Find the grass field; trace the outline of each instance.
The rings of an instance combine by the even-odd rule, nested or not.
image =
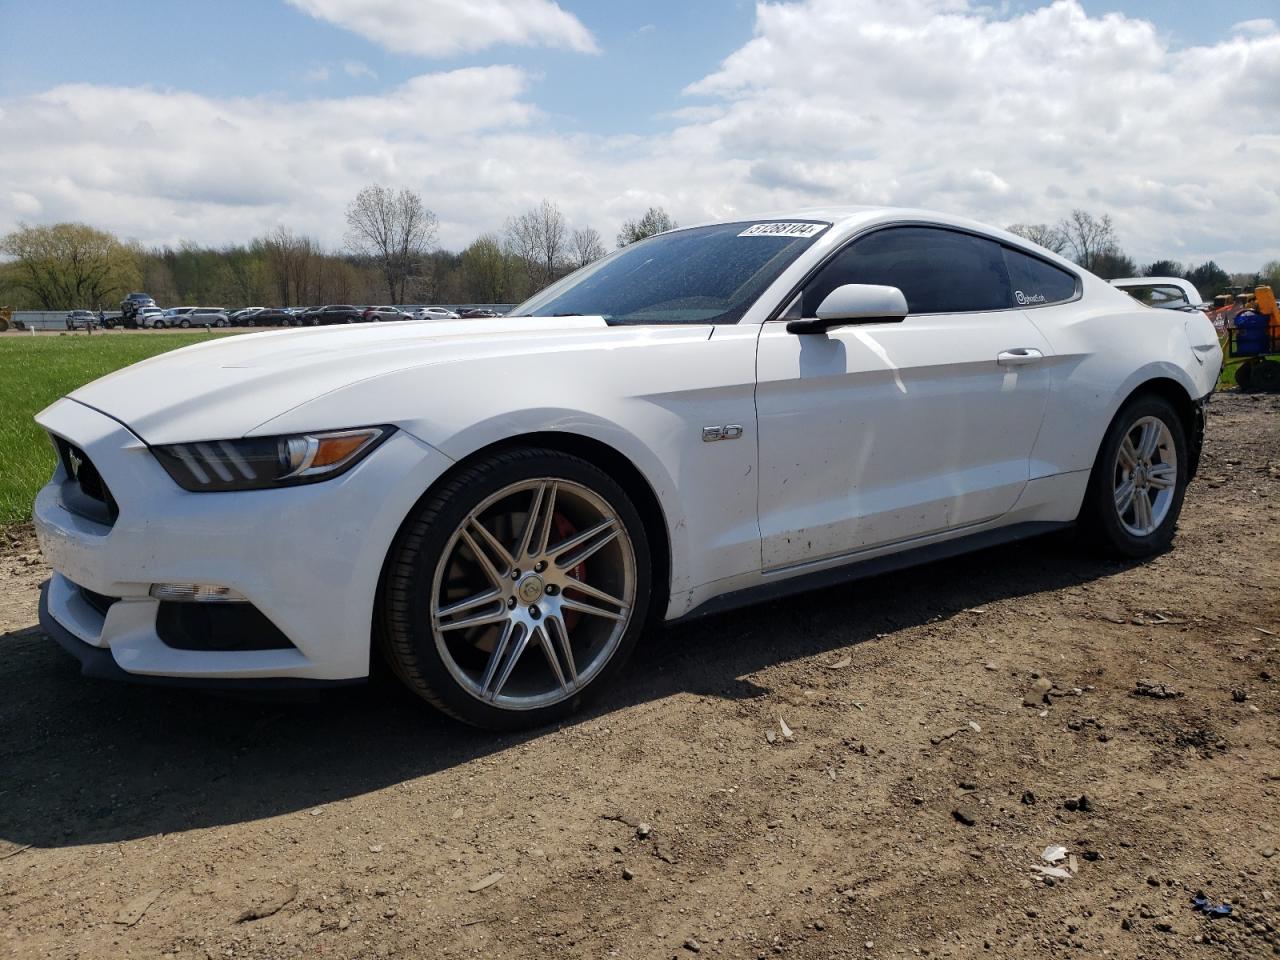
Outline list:
[[[206,332],[175,334],[114,334],[94,336],[0,336],[0,524],[29,520],[35,492],[47,481],[54,467],[54,454],[46,434],[32,420],[33,415],[63,395],[92,380],[148,357],[210,338]]]

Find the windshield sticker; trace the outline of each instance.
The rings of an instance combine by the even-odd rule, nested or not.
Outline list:
[[[806,238],[814,236],[823,230],[828,225],[820,223],[792,222],[766,222],[754,224],[738,234],[739,237],[762,236],[776,236]]]
[[[1019,305],[1030,305],[1044,303],[1047,298],[1042,294],[1026,294],[1020,290],[1015,290],[1015,299]]]

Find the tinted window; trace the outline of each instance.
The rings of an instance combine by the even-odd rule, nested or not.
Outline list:
[[[1004,248],[1004,256],[1008,267],[1015,304],[1027,306],[1059,302],[1071,299],[1076,295],[1076,278],[1071,274],[1042,260],[1009,248]]]
[[[513,316],[602,315],[610,324],[735,324],[763,292],[828,226],[817,222],[755,222],[747,221],[673,231],[637,242],[591,264],[528,300],[509,314]]]
[[[912,314],[965,312],[1006,309],[1012,305],[1009,280],[999,243],[955,231],[923,227],[902,227],[878,231],[853,243],[827,264],[805,290],[802,308],[804,317],[814,317],[819,304],[835,287],[852,283],[888,285],[901,289]]]

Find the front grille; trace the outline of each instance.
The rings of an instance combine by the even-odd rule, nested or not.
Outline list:
[[[64,505],[72,512],[105,525],[112,525],[118,517],[119,509],[114,497],[102,476],[84,450],[62,438],[54,436],[54,443],[67,478],[63,492]]]

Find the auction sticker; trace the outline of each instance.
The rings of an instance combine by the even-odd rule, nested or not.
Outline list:
[[[806,238],[814,236],[826,228],[827,224],[803,222],[766,222],[754,224],[738,234],[739,237],[762,236],[776,236]]]

